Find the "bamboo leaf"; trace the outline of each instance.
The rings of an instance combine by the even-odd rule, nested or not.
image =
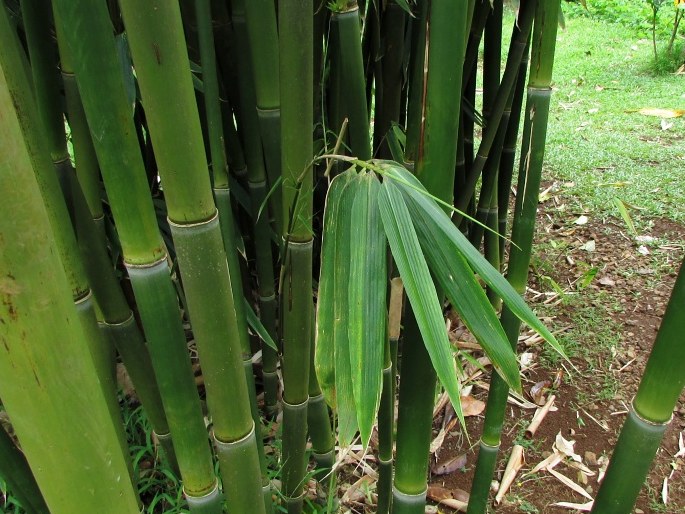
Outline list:
[[[350,267],[350,233],[352,209],[357,184],[357,174],[349,170],[334,179],[329,190],[324,215],[324,230],[319,287],[319,300],[317,308],[315,367],[321,388],[328,403],[337,410],[338,418],[339,441],[342,446],[349,445],[358,429],[352,384],[348,330],[349,325],[348,290]]]
[[[495,291],[514,314],[542,336],[562,357],[567,358],[562,348],[554,336],[537,317],[523,299],[498,271],[471,245],[466,237],[457,229],[443,210],[430,197],[416,177],[396,163],[384,163],[382,167],[386,176],[392,178],[408,202],[417,209],[425,212],[428,218],[433,220],[441,236],[451,241],[455,248],[465,259],[473,270]]]
[[[419,243],[417,235],[402,194],[393,181],[384,180],[378,202],[383,225],[390,247],[416,318],[423,340],[439,379],[447,392],[461,422],[465,426],[460,400],[459,384],[455,362],[447,335],[443,317],[435,286],[429,272],[427,264]]]
[[[361,177],[360,185],[357,189],[352,209],[351,230],[349,241],[351,248],[349,290],[349,346],[352,381],[356,411],[362,443],[366,447],[370,439],[375,418],[379,407],[382,385],[382,373],[387,320],[386,303],[387,276],[386,261],[386,240],[377,204],[377,200],[380,184],[374,173],[367,173]]]
[[[631,216],[624,202],[618,198],[614,198],[613,201],[618,210],[620,215],[625,223],[628,229],[632,236],[636,236],[637,232]]]
[[[254,311],[251,304],[246,299],[244,302],[247,321],[250,327],[260,338],[268,346],[277,352],[278,350],[277,346],[257,315]]]
[[[418,236],[429,266],[438,283],[468,328],[484,349],[498,372],[512,389],[521,392],[521,384],[516,356],[491,304],[468,264],[449,239],[444,238],[436,226],[435,222],[414,204],[409,202],[408,207],[411,213]]]
[[[324,228],[323,235],[317,308],[315,349],[315,368],[318,380],[328,404],[332,407],[336,408],[334,351],[335,345],[335,327],[334,322],[336,305],[335,298],[335,279],[339,255],[336,249],[338,238],[338,214],[343,192],[354,175],[351,171],[335,177],[331,183],[326,200],[323,224]]]

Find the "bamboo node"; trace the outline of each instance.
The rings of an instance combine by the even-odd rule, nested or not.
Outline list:
[[[208,226],[214,222],[218,223],[219,217],[219,211],[215,208],[214,212],[210,218],[198,222],[182,223],[176,222],[167,217],[167,221],[172,228],[187,229],[197,227]]]

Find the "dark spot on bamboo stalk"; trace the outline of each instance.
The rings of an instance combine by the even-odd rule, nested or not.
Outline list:
[[[155,54],[156,60],[158,65],[161,65],[161,53],[159,48],[157,44],[153,43],[152,46],[153,46],[153,50]]]
[[[12,301],[12,298],[10,294],[4,294],[2,302],[3,306],[7,307],[7,312],[11,320],[16,321],[18,317],[17,310]]]
[[[41,384],[36,373],[35,369],[32,369],[33,375],[39,387],[41,387]]]
[[[5,338],[2,338],[2,342],[4,347],[8,354],[10,351],[9,347]],[[3,322],[4,324],[4,321]]]

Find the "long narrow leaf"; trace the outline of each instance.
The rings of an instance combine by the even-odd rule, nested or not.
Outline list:
[[[380,163],[386,176],[394,179],[395,183],[409,203],[414,205],[434,221],[442,236],[448,239],[454,244],[454,248],[463,256],[472,268],[500,297],[516,316],[541,335],[562,357],[567,358],[562,348],[554,336],[537,317],[523,299],[497,270],[470,244],[468,240],[454,225],[449,218],[424,189],[420,182],[412,174],[396,163]]]
[[[340,446],[349,445],[357,431],[357,422],[352,383],[348,334],[349,322],[348,289],[350,270],[350,234],[352,207],[356,191],[359,184],[356,173],[349,171],[340,175],[333,180],[329,192],[324,215],[324,232],[317,321],[317,330],[315,366],[322,390],[329,404],[337,408],[339,437]]]
[[[486,295],[463,256],[455,249],[453,243],[441,235],[434,221],[412,203],[408,205],[423,250],[430,268],[438,283],[465,324],[484,349],[496,369],[510,387],[520,392],[521,384],[516,357],[493,308]]]
[[[351,172],[347,172],[336,177],[332,182],[329,189],[326,201],[323,224],[324,228],[322,244],[316,323],[315,358],[315,368],[318,380],[328,404],[332,407],[336,408],[335,381],[335,342],[336,328],[334,323],[336,310],[335,279],[336,273],[341,269],[338,265],[340,254],[337,249],[339,226],[338,222],[339,218],[338,214],[343,192],[355,174]]]
[[[349,292],[349,345],[352,380],[356,411],[362,443],[365,447],[370,439],[376,415],[379,407],[382,385],[382,373],[387,320],[386,293],[387,286],[386,253],[386,240],[378,208],[377,196],[381,186],[374,172],[362,176],[355,197],[352,211],[350,240],[351,250]]]
[[[276,344],[262,323],[260,319],[254,311],[251,304],[246,299],[244,302],[247,322],[250,327],[260,338],[265,344],[274,350],[278,351]]]
[[[382,185],[378,204],[386,235],[393,255],[418,324],[425,345],[437,374],[448,395],[463,426],[465,425],[460,399],[460,390],[455,362],[447,334],[438,296],[408,210],[401,193],[392,180],[385,180]],[[402,365],[412,365],[408,362]]]

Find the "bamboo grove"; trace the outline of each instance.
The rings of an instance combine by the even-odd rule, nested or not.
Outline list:
[[[448,303],[480,344],[494,367],[468,513],[485,513],[498,454],[508,391],[522,389],[515,351],[522,322],[564,355],[555,338],[524,302],[546,137],[559,0],[415,0],[195,0],[138,2],[131,0],[5,0],[0,11],[0,248],[0,399],[18,438],[0,429],[0,476],[27,513],[151,513],[140,494],[117,401],[116,362],[124,363],[167,465],[181,481],[188,508],[192,514],[304,512],[306,485],[315,479],[324,513],[336,511],[337,455],[355,441],[378,455],[377,513],[424,513],[435,391],[445,389],[465,427],[460,401],[464,361],[448,339],[442,310]],[[684,320],[678,312],[685,289],[681,274],[641,386],[595,506],[595,512],[629,513],[685,380],[672,351]],[[267,423],[279,422],[278,462],[264,454]],[[640,459],[627,481],[624,459]],[[199,361],[203,387],[198,389],[192,366]],[[510,192],[516,179],[518,194],[510,214]]]

